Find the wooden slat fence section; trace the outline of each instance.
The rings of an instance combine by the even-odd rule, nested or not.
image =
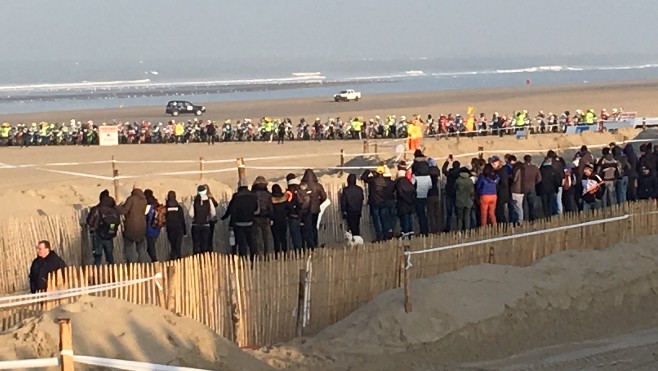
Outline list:
[[[305,335],[312,335],[343,318],[384,291],[398,287],[402,248],[399,240],[355,248],[316,249],[312,252],[275,257],[260,257],[254,262],[229,255],[214,253],[189,257],[175,261],[143,264],[121,264],[97,267],[92,266],[72,267],[50,278],[50,287],[62,289],[151,277],[157,272],[167,272],[169,266],[177,269],[177,284],[173,284],[168,276],[164,277],[164,291],[176,298],[175,313],[201,321],[218,333],[242,346],[263,346],[289,340],[295,336],[299,274],[299,270],[312,265],[310,297],[310,321],[304,331]],[[444,234],[410,240],[411,251],[481,240],[475,245],[411,256],[410,278],[419,279],[477,264],[487,263],[526,266],[548,255],[571,249],[600,249],[622,241],[656,233],[658,222],[658,213],[655,202],[639,202],[586,213],[565,215],[515,228],[504,226],[474,230],[459,234]],[[143,305],[159,305],[158,290],[152,281],[132,286],[114,289],[94,295],[113,297]],[[4,330],[59,303],[46,303],[5,310],[0,313]],[[629,218],[603,224],[591,225],[502,241],[483,241],[490,238],[541,230],[629,214]],[[67,223],[77,223],[78,219],[72,216]],[[59,302],[68,302],[76,299],[65,299]]]

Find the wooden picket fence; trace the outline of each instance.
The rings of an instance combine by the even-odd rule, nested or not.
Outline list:
[[[405,263],[399,240],[380,244],[367,244],[363,247],[323,249],[278,258],[262,257],[253,262],[229,255],[216,253],[193,256],[175,261],[141,264],[70,267],[61,274],[51,277],[49,286],[57,289],[83,287],[102,283],[117,282],[153,276],[157,272],[164,272],[162,296],[152,281],[107,291],[96,295],[113,297],[143,305],[161,305],[183,316],[192,318],[208,326],[221,335],[243,347],[263,346],[289,340],[296,335],[299,306],[300,273],[309,271],[310,293],[309,321],[303,330],[305,335],[311,335],[340,320],[384,291],[400,287]],[[658,227],[658,213],[655,202],[642,202],[586,213],[570,214],[514,228],[507,226],[484,228],[462,233],[443,234],[410,240],[411,251],[475,241],[483,241],[474,245],[412,256],[413,266],[408,270],[410,279],[414,280],[460,269],[467,266],[487,263],[526,266],[545,256],[569,249],[597,249],[641,236],[655,234]],[[13,309],[3,312],[3,330],[24,318],[60,303],[56,302]],[[605,223],[555,231],[503,241],[490,241],[493,238],[549,229],[624,215],[629,217]]]

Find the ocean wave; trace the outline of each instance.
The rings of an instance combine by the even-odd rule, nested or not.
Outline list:
[[[141,80],[128,80],[110,81],[90,82],[86,81],[75,83],[47,83],[37,84],[15,85],[10,85],[0,86],[0,91],[8,91],[43,90],[50,91],[59,90],[63,90],[91,88],[118,87],[125,86],[138,86],[150,83],[151,79],[143,79]]]

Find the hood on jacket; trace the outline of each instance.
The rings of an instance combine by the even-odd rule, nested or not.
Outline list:
[[[107,195],[100,200],[100,206],[103,207],[108,207],[113,208],[116,206],[116,202],[115,201],[111,196]]]
[[[280,185],[276,184],[275,183],[272,187],[272,197],[275,198],[281,197],[285,197],[285,196]]]
[[[145,200],[146,198],[142,190],[138,188],[134,188],[131,193],[131,196],[134,196],[138,198],[143,199]]]
[[[624,147],[623,152],[627,157],[632,158],[636,158],[636,155],[633,148],[632,144],[628,144]]]
[[[348,187],[349,186],[356,185],[357,178],[355,174],[349,174],[347,180]]]
[[[604,159],[609,161],[613,161],[614,159],[612,153],[607,153],[604,155]]]
[[[102,201],[103,199],[104,198],[110,196],[110,194],[109,190],[106,189],[101,192],[100,191],[99,197],[99,201]]]
[[[619,157],[622,153],[622,149],[618,146],[614,146],[611,151],[612,151],[613,158],[614,157]]]
[[[459,175],[460,178],[469,179],[471,177],[469,172],[460,172]]]
[[[454,161],[452,164],[452,168],[455,169],[460,169],[461,165],[459,161]]]
[[[252,187],[252,192],[262,191],[266,192],[268,191],[266,183],[254,183],[254,184]]]
[[[268,183],[266,179],[262,176],[257,176],[254,181],[253,186],[252,184],[252,189],[256,187],[258,185],[265,185],[266,188],[268,184]]]
[[[303,176],[302,181],[302,182],[307,183],[317,183],[318,181],[317,177],[313,170],[311,169],[306,169]]]

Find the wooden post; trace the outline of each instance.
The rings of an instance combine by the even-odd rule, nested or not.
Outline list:
[[[176,313],[176,301],[178,293],[179,288],[178,279],[178,272],[176,264],[171,266],[167,267],[167,277],[168,285],[167,300],[167,304],[166,308],[170,311]]]
[[[494,248],[492,245],[489,250],[488,263],[491,264],[495,264],[495,253]]]
[[[236,256],[232,256],[228,257],[231,268],[229,275],[229,304],[231,313],[231,317],[233,334],[233,343],[240,346],[239,340],[240,322],[240,312],[238,291],[239,269],[240,258]]]
[[[643,118],[642,121],[642,131],[646,131],[646,118]]]
[[[478,149],[478,157],[479,159],[483,159],[484,153],[483,155],[484,148],[481,146],[479,146]]]
[[[374,152],[376,156],[379,152],[378,148],[378,144],[376,141],[374,144]]]
[[[299,270],[298,303],[297,311],[296,332],[296,336],[300,338],[303,334],[303,326],[305,313],[304,312],[305,283],[305,277],[306,273],[304,268]]]
[[[363,152],[364,154],[369,153],[369,145],[368,140],[364,140],[363,143]]]
[[[202,183],[204,175],[204,173],[203,175],[204,169],[204,159],[205,158],[201,157],[199,159],[199,166],[200,176],[199,178]]]
[[[404,301],[405,313],[409,313],[412,312],[411,294],[410,289],[411,281],[410,277],[409,270],[406,266],[406,261],[403,273],[404,281]],[[409,251],[409,245],[404,246],[404,253]],[[406,260],[406,255],[404,259]]]
[[[158,303],[162,308],[167,309],[167,302],[165,301],[164,286],[164,281],[162,277],[154,279],[154,283],[156,286],[156,288],[158,296]],[[155,271],[158,273],[162,274],[162,267],[161,263],[156,263]]]
[[[344,167],[345,163],[344,151],[342,148],[340,151],[340,166],[341,168],[339,172],[339,176],[342,177],[344,173],[342,167]]]
[[[114,154],[112,157],[112,174],[113,178],[114,196],[116,203],[118,204],[120,203],[119,192],[119,172],[117,168],[116,167],[116,162]]]
[[[243,158],[238,158],[237,160],[238,180],[238,184],[239,186],[246,185],[246,171],[245,167],[244,160]]]
[[[60,351],[60,361],[61,371],[74,371],[73,349],[72,342],[72,335],[70,319],[65,318],[58,319],[60,339],[59,349]]]

